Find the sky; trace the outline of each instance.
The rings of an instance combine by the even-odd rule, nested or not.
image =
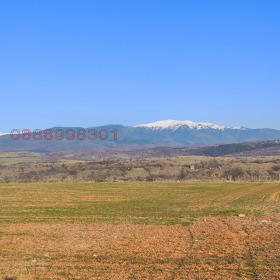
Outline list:
[[[112,124],[134,125],[169,119],[187,120],[253,128],[280,128],[280,0],[275,0],[191,0],[40,0],[10,0],[0,2],[0,132],[9,132],[13,129],[43,129],[56,126],[76,126],[87,127]]]

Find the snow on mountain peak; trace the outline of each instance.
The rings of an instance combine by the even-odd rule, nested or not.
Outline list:
[[[138,125],[134,126],[136,127],[144,127],[157,130],[168,129],[175,130],[181,127],[186,126],[190,128],[191,129],[198,129],[196,130],[205,129],[214,129],[218,130],[231,129],[243,129],[240,127],[233,127],[221,125],[217,125],[212,123],[204,122],[195,122],[187,120],[188,121],[169,120],[165,120],[163,121],[159,121],[151,123]]]

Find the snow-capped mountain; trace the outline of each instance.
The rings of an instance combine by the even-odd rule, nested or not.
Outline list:
[[[1,133],[0,131],[0,136],[6,135],[10,133]]]
[[[173,130],[177,130],[178,128],[187,127],[191,129],[198,129],[196,130],[205,129],[212,129],[219,130],[232,129],[243,130],[246,128],[239,127],[235,127],[220,125],[215,124],[206,122],[195,122],[187,120],[188,121],[170,120],[162,120],[164,121],[159,121],[151,123],[138,125],[134,126],[136,127],[143,127],[158,130],[169,129]]]
[[[196,123],[191,121],[186,121],[167,120],[134,126],[112,125],[114,124],[97,127],[84,128],[88,136],[88,130],[93,128],[97,131],[108,130],[108,139],[104,140],[96,139],[93,141],[88,138],[82,141],[76,139],[72,141],[65,138],[59,142],[55,138],[51,141],[45,141],[44,138],[38,142],[31,137],[31,141],[24,141],[21,136],[17,141],[11,139],[10,135],[2,135],[0,138],[0,152],[15,151],[57,152],[62,151],[116,149],[141,148],[159,146],[176,147],[183,146],[234,143],[253,141],[280,140],[280,131],[272,129],[254,129],[239,127],[233,127],[203,122]],[[65,131],[69,129],[75,130],[77,135],[78,130],[83,127],[55,127],[51,130],[61,129]],[[117,138],[115,141],[112,131],[117,131]]]

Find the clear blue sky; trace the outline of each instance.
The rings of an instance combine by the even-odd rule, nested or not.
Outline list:
[[[14,128],[46,128],[54,126],[90,126],[120,123],[126,125],[132,125],[168,119],[204,121],[227,125],[237,125],[254,128],[268,127],[280,129],[280,0],[274,0],[171,0],[54,0],[9,0],[0,2],[0,77],[1,117],[0,132],[8,132]]]

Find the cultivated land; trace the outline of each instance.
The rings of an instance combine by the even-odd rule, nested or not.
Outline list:
[[[0,185],[0,276],[5,279],[85,279],[280,279],[280,183],[194,182],[112,182],[110,183],[9,183]]]

